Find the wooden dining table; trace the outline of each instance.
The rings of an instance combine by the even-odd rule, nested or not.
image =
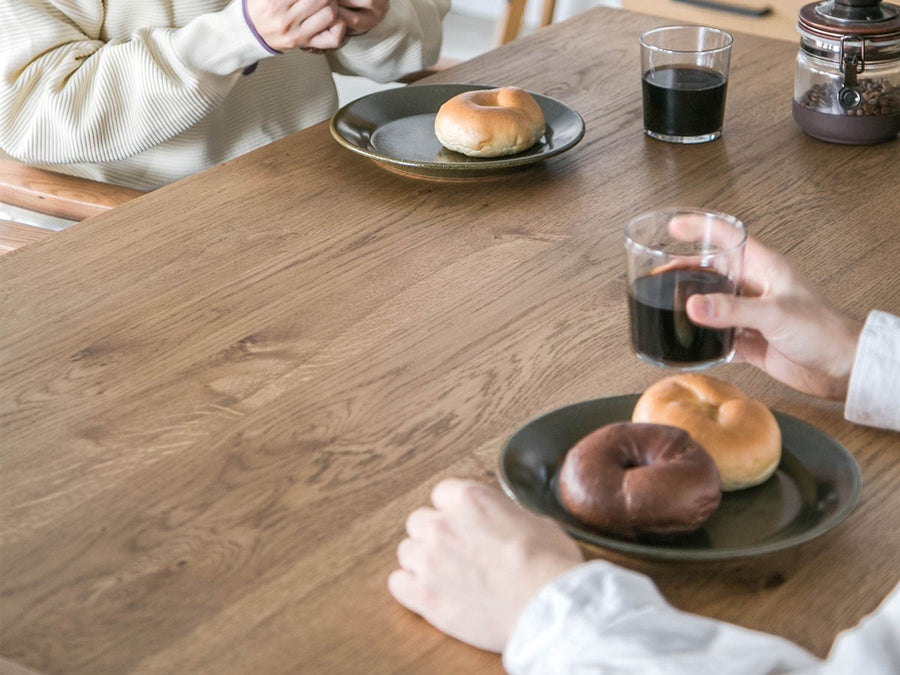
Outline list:
[[[788,256],[836,306],[860,320],[873,308],[900,314],[899,141],[873,146],[832,145],[806,136],[791,118],[795,47],[785,42],[736,33],[723,137],[695,147],[658,142],[642,134],[638,35],[665,20],[599,7],[422,81],[514,85],[560,100],[583,116],[587,133],[572,150],[525,168],[461,182],[403,176],[336,144],[325,122],[138,199],[0,258],[2,321],[0,325],[0,671],[50,673],[502,673],[501,658],[445,636],[391,598],[386,585],[409,511],[427,503],[435,482],[452,475],[497,484],[500,452],[515,430],[543,413],[579,401],[640,392],[668,373],[638,361],[630,347],[624,280],[623,225],[639,212],[676,204],[709,208],[739,216],[753,236]],[[862,497],[846,520],[810,541],[771,555],[692,563],[655,560],[585,544],[586,557],[605,558],[649,575],[679,609],[782,635],[823,658],[837,633],[858,623],[900,581],[900,446],[898,434],[845,422],[841,404],[800,394],[744,363],[709,370],[785,415],[801,419],[844,446],[861,467]]]

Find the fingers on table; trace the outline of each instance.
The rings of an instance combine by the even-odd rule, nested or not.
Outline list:
[[[459,479],[446,479],[437,484],[432,491],[431,499],[436,509],[460,513],[482,513],[486,510],[493,511],[498,505],[508,505],[509,501],[497,489],[482,483],[475,481]]]
[[[466,500],[468,492],[475,484],[474,482],[461,479],[451,478],[440,481],[433,489],[431,495],[431,500],[437,509],[445,509],[457,507],[462,502]]]
[[[409,609],[417,613],[422,614],[435,603],[436,599],[433,581],[434,577],[435,559],[433,551],[424,542],[407,537],[399,543],[397,550],[397,557],[400,569],[393,571],[388,578],[388,588],[393,597]]]
[[[417,570],[423,569],[426,559],[426,548],[423,542],[410,538],[406,538],[400,542],[397,548],[397,558],[401,568],[415,574]]]
[[[407,518],[405,526],[407,534],[413,539],[424,540],[432,536],[434,531],[438,529],[442,518],[438,511],[429,507],[421,507],[411,512]]]
[[[394,571],[389,575],[387,584],[389,592],[399,603],[414,612],[421,614],[423,610],[424,603],[421,597],[423,593],[421,585],[417,581],[416,576],[411,572],[405,569],[399,569]]]

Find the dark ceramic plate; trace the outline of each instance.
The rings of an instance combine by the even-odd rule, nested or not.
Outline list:
[[[491,88],[483,85],[459,84],[433,84],[412,86],[376,92],[353,101],[336,112],[331,121],[330,128],[332,135],[339,144],[390,169],[415,176],[448,180],[483,178],[528,166],[559,154],[575,146],[583,137],[585,128],[582,116],[565,104],[548,96],[532,93],[544,113],[547,125],[545,135],[531,148],[515,155],[493,158],[474,158],[443,148],[434,134],[434,119],[439,108],[448,99],[464,91]]]
[[[573,536],[603,547],[639,557],[669,560],[721,560],[766,554],[788,548],[818,537],[845,519],[855,507],[861,492],[861,476],[854,458],[840,443],[809,424],[783,413],[774,412],[782,431],[783,441],[782,459],[776,473],[761,485],[744,490],[725,493],[719,509],[699,531],[675,540],[664,542],[646,542],[625,540],[593,530],[575,521],[561,506],[556,488],[556,477],[567,450],[592,430],[609,423],[629,420],[638,395],[628,395],[580,402],[548,413],[530,422],[511,437],[500,456],[500,482],[509,496],[534,512],[552,517],[562,524]]]

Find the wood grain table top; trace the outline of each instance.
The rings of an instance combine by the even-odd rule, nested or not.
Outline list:
[[[1,257],[0,388],[0,653],[7,664],[45,673],[501,673],[500,658],[449,639],[394,602],[385,588],[406,518],[442,476],[463,476],[496,483],[499,452],[512,432],[543,412],[581,400],[641,391],[663,375],[630,353],[621,229],[635,213],[672,204],[701,206],[738,215],[757,238],[788,255],[841,308],[862,319],[871,307],[900,314],[897,173],[900,163],[897,141],[872,147],[837,146],[808,138],[790,118],[795,46],[769,39],[736,34],[723,139],[698,146],[671,145],[646,138],[641,130],[638,34],[665,21],[602,7],[474,59],[427,81],[515,85],[561,99],[584,116],[587,134],[575,149],[530,168],[490,180],[443,182],[402,177],[336,145],[325,122],[83,222],[55,236]],[[743,364],[711,371],[775,409],[809,422],[844,445],[860,465],[864,485],[860,504],[845,522],[815,540],[781,554],[724,563],[678,564],[645,561],[590,547],[585,551],[650,574],[675,607],[780,634],[823,656],[837,633],[873,610],[900,577],[900,448],[896,434],[846,423],[840,405],[801,395]]]

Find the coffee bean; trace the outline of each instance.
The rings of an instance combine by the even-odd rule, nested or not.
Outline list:
[[[860,95],[860,103],[854,108],[844,110],[840,105],[838,97],[841,86],[839,82],[832,84],[827,83],[814,85],[806,91],[798,102],[805,107],[822,112],[833,114],[844,114],[852,116],[874,116],[900,113],[900,86],[895,86],[885,78],[874,79],[870,78],[863,78],[858,81],[858,88]]]

